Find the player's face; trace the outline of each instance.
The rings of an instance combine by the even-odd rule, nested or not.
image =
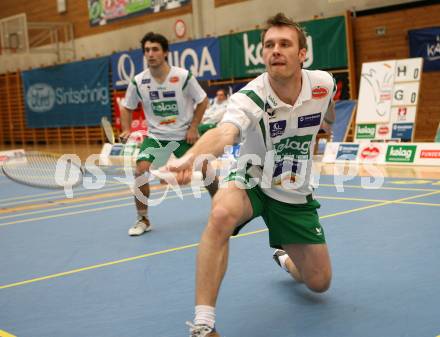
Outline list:
[[[223,91],[222,90],[218,90],[220,91],[217,91],[216,96],[217,102],[221,103],[222,102],[226,100],[226,97]]]
[[[301,63],[303,63],[306,57],[306,49],[300,49],[299,46],[298,34],[295,29],[287,26],[283,26],[279,27],[275,26],[270,28],[269,28],[264,37],[263,48],[263,59],[270,77],[277,79],[286,79],[299,74],[301,70]]]
[[[148,66],[151,68],[158,68],[164,64],[166,60],[166,57],[168,53],[163,51],[162,47],[160,43],[148,41],[146,41],[144,45],[144,55],[147,61]]]

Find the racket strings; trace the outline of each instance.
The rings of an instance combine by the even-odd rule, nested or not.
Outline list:
[[[11,159],[4,163],[2,169],[5,175],[15,181],[29,185],[38,187],[59,188],[63,186],[63,183],[70,184],[70,180],[69,180],[73,173],[77,174],[78,178],[81,169],[75,164],[68,160],[63,163],[64,165],[57,167],[59,160],[58,156],[39,152],[27,152],[25,156],[23,157]],[[73,183],[72,185],[75,185],[80,182]]]

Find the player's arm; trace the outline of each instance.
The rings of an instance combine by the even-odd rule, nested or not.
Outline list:
[[[323,121],[321,125],[321,129],[326,130],[324,131],[328,133],[332,131],[331,130],[336,118],[335,105],[334,101],[332,100],[331,100],[327,109],[326,113],[325,113]]]
[[[178,159],[172,160],[169,162],[166,168],[171,172],[175,172],[176,180],[179,184],[186,184],[191,181],[193,165],[199,155],[206,155],[210,154],[217,157],[223,154],[225,146],[235,144],[240,135],[240,130],[235,124],[225,122],[221,124],[219,127],[212,129],[205,133],[187,153],[182,157]]]
[[[216,157],[218,157],[223,154],[226,146],[232,145],[236,142],[239,137],[240,133],[240,129],[235,125],[231,123],[222,123],[222,124],[216,128],[210,130],[203,135],[200,139],[188,152],[189,155],[193,157],[204,154],[210,154]]]
[[[134,110],[129,109],[121,105],[120,107],[120,111],[121,115],[120,115],[122,131],[120,135],[121,139],[126,139],[129,137],[130,133],[131,126],[132,120],[132,114]]]
[[[124,98],[120,105],[122,134],[121,132],[120,137],[121,139],[126,140],[130,136],[130,132],[133,112],[136,108],[141,100],[141,98],[135,80],[132,80],[129,84]]]
[[[187,134],[187,142],[191,144],[193,144],[197,141],[198,137],[198,126],[201,122],[206,109],[209,103],[208,99],[206,96],[202,101],[197,104],[195,109],[193,118],[188,131]]]
[[[330,133],[332,129],[332,127],[336,119],[336,114],[334,98],[336,94],[337,90],[337,86],[334,77],[330,74],[333,80],[333,88],[329,104],[326,111],[321,125],[321,129],[323,129],[326,133]]]
[[[209,103],[207,97],[206,92],[202,89],[200,85],[193,75],[189,72],[186,80],[183,86],[183,90],[185,94],[190,97],[195,102],[196,106],[191,123],[186,135],[186,141],[190,144],[194,144],[197,140],[199,136],[198,133],[198,126],[203,118],[204,113]]]
[[[190,181],[192,174],[193,164],[200,155],[211,155],[218,157],[223,154],[226,146],[236,144],[244,141],[250,129],[254,129],[262,117],[263,111],[260,106],[255,104],[250,98],[240,93],[231,96],[231,102],[218,127],[207,131],[191,149],[182,157],[178,159],[170,161],[167,166],[168,170],[174,172],[178,183],[185,184]]]

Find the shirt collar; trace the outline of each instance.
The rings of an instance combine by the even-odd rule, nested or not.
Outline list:
[[[292,108],[292,106],[282,101],[275,93],[270,85],[268,74],[269,73],[265,73],[264,79],[264,85],[267,90],[267,101],[271,108],[276,108],[285,107]],[[299,95],[295,103],[295,107],[300,105],[304,102],[311,99],[311,85],[310,80],[306,72],[302,69],[301,71],[302,75],[302,87]]]

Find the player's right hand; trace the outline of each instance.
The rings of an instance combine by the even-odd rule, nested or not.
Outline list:
[[[120,140],[122,143],[126,143],[129,138],[131,133],[130,130],[125,130],[127,131],[122,131],[119,136]]]
[[[193,168],[194,156],[191,154],[186,154],[180,158],[173,159],[169,160],[169,161],[165,167],[166,170],[174,173],[176,180],[178,184],[183,185],[190,183],[193,173]]]

